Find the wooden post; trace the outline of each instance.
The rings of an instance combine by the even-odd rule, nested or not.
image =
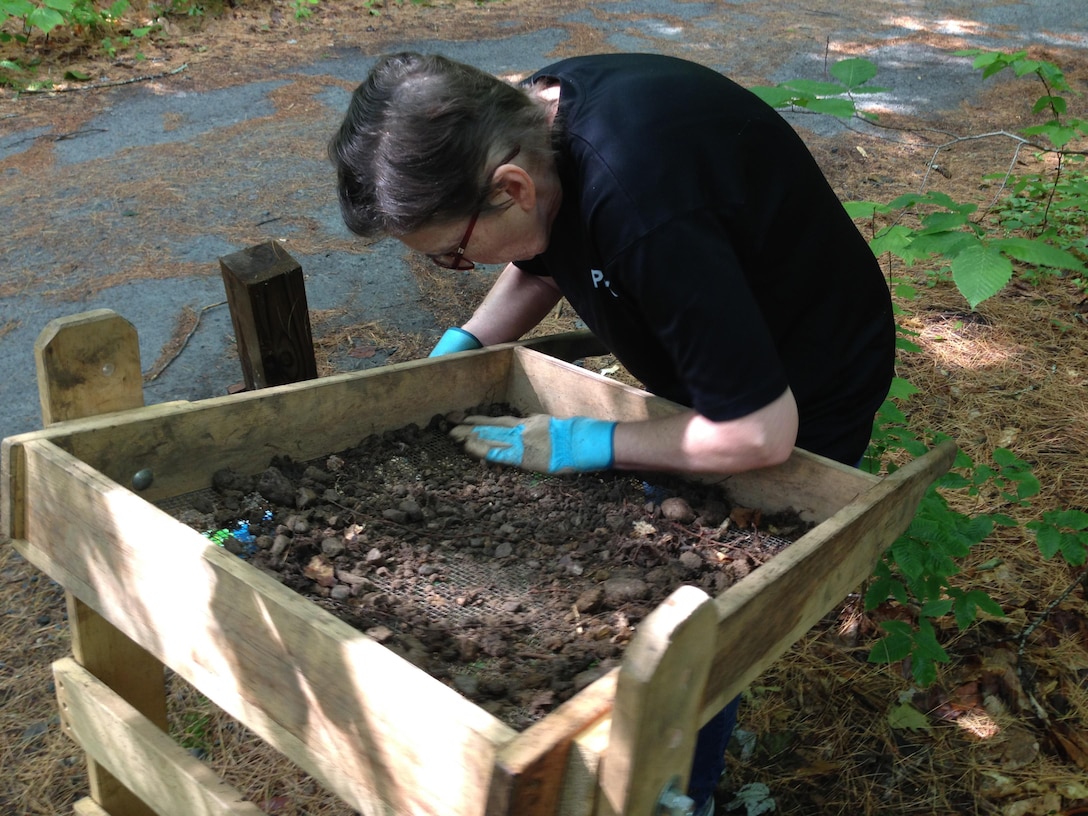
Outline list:
[[[137,332],[133,326],[111,310],[103,309],[50,321],[34,345],[43,425],[144,406]],[[66,599],[75,660],[160,728],[167,731],[166,697],[163,665],[68,591]],[[89,756],[87,761],[91,798],[108,816],[154,816],[154,811]]]
[[[702,698],[714,653],[717,614],[715,602],[697,587],[684,585],[675,591],[644,620],[626,651],[618,679],[610,732],[600,771],[596,816],[640,816],[657,813],[660,797],[670,785],[681,793],[686,789],[700,722]]]
[[[246,388],[251,390],[316,378],[317,374],[306,295],[301,266],[279,243],[271,241],[219,258]]]

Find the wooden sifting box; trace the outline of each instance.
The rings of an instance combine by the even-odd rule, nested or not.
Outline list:
[[[345,449],[366,436],[484,403],[507,402],[521,411],[633,420],[673,413],[680,407],[561,360],[587,354],[587,336],[575,333],[200,401],[143,406],[134,333],[125,321],[101,309],[44,332],[38,351],[45,430],[4,439],[2,453],[2,533],[26,558],[67,589],[74,657],[55,664],[61,720],[88,755],[92,794],[75,807],[82,814],[255,814],[261,812],[165,735],[164,664],[363,814],[454,816],[641,816],[685,812],[682,798],[663,809],[663,792],[684,789],[696,731],[870,574],[882,551],[905,530],[929,484],[950,466],[956,448],[947,443],[883,479],[798,450],[783,466],[717,480],[733,502],[771,512],[791,509],[818,525],[760,569],[714,598],[683,586],[642,623],[620,666],[523,732],[516,732],[436,679],[158,509],[155,503],[208,487],[217,468],[257,473],[278,453],[301,462]]]

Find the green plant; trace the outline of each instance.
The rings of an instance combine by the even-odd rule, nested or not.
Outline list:
[[[865,84],[877,74],[877,67],[870,61],[857,58],[851,58],[836,62],[828,68],[829,80],[792,79],[774,86],[754,86],[749,89],[773,107],[780,108],[787,107],[844,118],[858,116],[869,119],[876,119],[874,114],[859,111],[853,99],[854,95],[878,93],[888,89]]]
[[[889,203],[851,202],[846,205],[852,217],[873,220],[875,228],[872,246],[876,255],[890,254],[911,267],[917,261],[938,258],[948,262],[927,272],[930,284],[950,278],[972,309],[1007,286],[1020,263],[1022,276],[1029,280],[1043,273],[1088,272],[1081,257],[1088,256],[1084,213],[1088,211],[1088,183],[1082,173],[1064,177],[1062,172],[1067,161],[1084,161],[1085,155],[1065,149],[1072,140],[1088,134],[1088,120],[1065,117],[1069,106],[1063,94],[1072,92],[1060,68],[1052,63],[1027,59],[1025,51],[1012,54],[963,50],[957,54],[975,57],[974,64],[986,78],[1008,68],[1019,76],[1034,76],[1043,84],[1044,94],[1033,104],[1033,114],[1050,113],[1048,121],[1023,129],[1024,138],[1001,133],[1017,140],[1019,150],[1028,144],[1059,155],[1054,178],[999,176],[1002,189],[1011,188],[1014,194],[1028,193],[1031,197],[1018,202],[1006,200],[994,211],[1005,232],[995,236],[985,222],[990,210],[980,212],[977,204],[959,202],[935,190],[904,195]],[[772,86],[758,86],[751,89],[773,107],[799,109],[846,118],[875,118],[857,109],[854,96],[885,89],[866,85],[878,73],[875,65],[864,59],[848,59],[832,64],[827,72],[834,81],[795,79]],[[887,226],[876,226],[876,216],[887,216]],[[905,223],[908,212],[916,216],[917,225]],[[938,147],[939,151],[963,139]],[[1047,143],[1029,141],[1040,138]]]
[[[117,0],[107,8],[99,9],[92,0],[0,0],[0,28],[11,19],[21,22],[21,30],[14,34],[0,30],[0,41],[16,40],[23,43],[27,43],[32,33],[36,30],[46,37],[59,26],[96,31],[106,26],[116,23],[129,8],[128,0]]]
[[[1042,555],[1049,560],[1059,553],[1071,566],[1084,567],[1088,554],[1088,513],[1078,510],[1060,510],[1043,513],[1042,520],[1030,522],[1026,525],[1035,535],[1037,544]]]
[[[295,18],[300,20],[310,17],[313,12],[310,6],[317,6],[321,0],[294,0],[294,14]]]

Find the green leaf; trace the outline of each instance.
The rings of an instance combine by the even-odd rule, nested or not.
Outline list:
[[[1049,123],[1042,125],[1034,126],[1024,129],[1022,132],[1027,135],[1042,135],[1047,137],[1053,144],[1056,148],[1061,149],[1069,142],[1077,137],[1079,133],[1077,127],[1065,126],[1055,123]]]
[[[920,392],[920,389],[905,379],[900,377],[893,377],[889,390],[889,397],[900,399],[907,399],[912,395]]]
[[[1085,271],[1085,264],[1074,255],[1067,251],[1054,246],[1043,240],[1037,239],[1012,237],[993,241],[991,245],[1010,256],[1025,263],[1072,271]]]
[[[911,637],[897,634],[891,634],[875,642],[868,657],[868,663],[893,663],[904,659],[910,655],[912,646]]]
[[[767,104],[775,108],[782,108],[792,104],[796,97],[795,93],[781,86],[755,86],[748,89]]]
[[[918,231],[922,234],[927,234],[957,230],[967,224],[968,218],[966,213],[958,212],[934,212],[922,217],[923,230]]]
[[[846,201],[843,205],[851,219],[867,219],[872,218],[875,213],[881,209],[881,205],[874,202],[864,201]]]
[[[903,257],[903,254],[913,241],[913,231],[903,225],[895,225],[880,230],[870,242],[870,248],[877,257],[887,252],[898,257]]]
[[[1061,532],[1057,528],[1036,523],[1029,523],[1028,527],[1034,529],[1036,536],[1037,545],[1045,560],[1049,560],[1060,551],[1062,544],[1062,537]]]
[[[897,730],[924,731],[931,731],[931,726],[926,716],[908,703],[904,702],[890,710],[887,716],[887,720],[890,727]]]
[[[1067,102],[1063,97],[1051,96],[1042,96],[1033,105],[1032,112],[1037,114],[1051,107],[1057,115],[1062,115],[1067,112]]]
[[[26,16],[26,22],[27,26],[37,28],[45,34],[49,33],[55,28],[65,23],[62,15],[55,10],[44,7],[37,7]]]
[[[920,616],[935,618],[943,616],[947,614],[953,609],[954,603],[953,599],[942,599],[930,601],[923,606],[919,612]]]
[[[974,235],[964,232],[954,231],[952,232],[933,232],[920,234],[910,243],[910,251],[916,257],[927,257],[933,255],[939,255],[945,257],[954,257],[970,247],[981,244]]]
[[[915,656],[921,656],[937,662],[947,662],[949,658],[946,651],[941,647],[936,638],[936,634],[932,624],[927,619],[920,619],[919,628],[914,637],[915,649]]]
[[[1051,524],[1060,527],[1076,530],[1083,530],[1088,529],[1088,513],[1075,509],[1071,510],[1052,511],[1044,514],[1044,519]]]
[[[843,99],[838,99],[818,98],[808,102],[803,106],[807,109],[816,113],[831,115],[840,118],[848,119],[853,117],[857,111],[855,105],[851,100]]]
[[[0,2],[0,13],[19,19],[25,19],[36,7],[28,0],[4,0],[4,2]]]
[[[71,69],[71,68],[65,71],[64,76],[65,79],[77,81],[87,81],[91,79],[90,75],[77,69]]]
[[[969,247],[953,258],[951,262],[953,281],[972,309],[1001,290],[1011,280],[1013,269],[1011,262],[999,251],[992,247],[978,245]]]
[[[793,79],[780,84],[804,96],[837,96],[843,94],[845,89],[840,85],[833,83],[802,79]]]
[[[852,89],[872,79],[878,72],[877,66],[868,60],[857,58],[849,58],[837,62],[829,68],[829,73],[845,86]]]
[[[1088,546],[1081,536],[1067,532],[1062,532],[1061,537],[1060,550],[1067,563],[1075,567],[1082,566],[1085,562],[1088,555]]]

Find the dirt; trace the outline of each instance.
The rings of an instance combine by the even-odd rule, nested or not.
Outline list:
[[[252,564],[448,684],[514,728],[523,729],[616,665],[641,620],[682,584],[695,585],[714,597],[773,557],[811,526],[788,514],[764,517],[759,511],[730,505],[719,488],[660,474],[636,475],[612,472],[550,477],[471,459],[449,435],[450,419],[437,415],[426,428],[411,426],[364,439],[358,446],[307,464],[276,457],[264,472],[249,477],[226,469],[213,475],[213,486],[170,512]],[[471,413],[510,414],[499,406],[472,408]]]

